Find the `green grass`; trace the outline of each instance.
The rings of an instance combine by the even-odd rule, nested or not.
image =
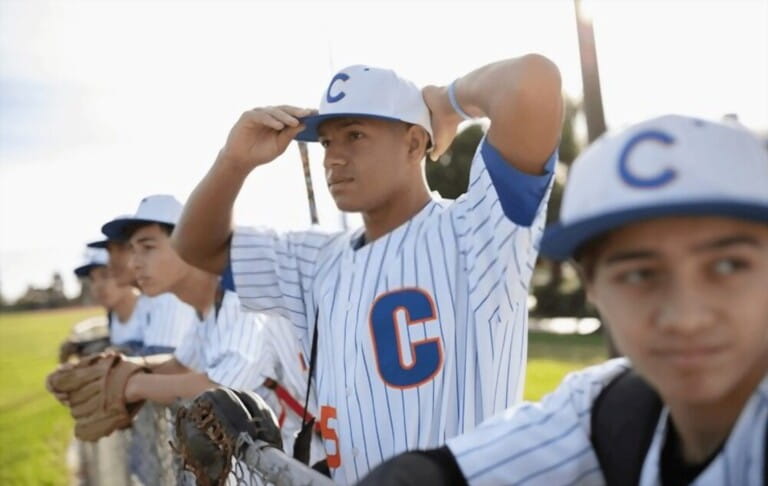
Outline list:
[[[72,433],[72,422],[66,409],[57,403],[44,389],[44,378],[56,364],[58,345],[69,332],[72,325],[83,318],[99,314],[99,309],[79,309],[75,310],[0,314],[0,485],[66,485],[70,482],[64,456]],[[605,354],[601,336],[566,336],[532,333],[530,339],[525,398],[534,401],[555,388],[567,373],[604,360]]]
[[[525,400],[538,400],[544,395],[555,389],[562,379],[568,373],[605,360],[607,356],[602,336],[596,335],[579,336],[575,335],[558,335],[534,332],[529,335],[528,363],[524,396]]]
[[[99,314],[99,309],[86,309],[0,314],[0,485],[69,485],[69,476],[65,462],[65,454],[71,434],[72,424],[68,412],[44,390],[44,377],[56,366],[59,343],[68,335],[72,325],[84,318]]]

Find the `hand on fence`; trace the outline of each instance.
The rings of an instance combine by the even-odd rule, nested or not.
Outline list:
[[[124,396],[125,385],[130,377],[136,373],[147,371],[140,366],[127,361],[119,354],[112,352],[107,352],[87,357],[72,365],[62,365],[47,378],[46,386],[59,400],[68,405],[75,420],[75,436],[81,440],[94,441],[110,434],[115,430],[130,427],[133,417],[144,402],[126,404]]]
[[[271,409],[256,393],[234,390],[222,387],[199,394],[190,405],[179,408],[176,415],[174,448],[181,457],[185,467],[195,475],[198,486],[223,486],[232,466],[232,459],[237,453],[238,439],[241,433],[246,433],[255,440],[260,440],[272,447],[282,450],[282,439],[277,421]]]

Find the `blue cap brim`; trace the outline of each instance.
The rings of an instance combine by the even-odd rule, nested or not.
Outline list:
[[[124,241],[128,239],[128,235],[125,233],[128,226],[136,224],[163,224],[168,225],[169,223],[160,221],[141,219],[125,218],[127,219],[119,219],[111,221],[103,225],[101,229],[102,233],[110,240]]]
[[[761,205],[757,203],[748,203],[713,201],[700,201],[691,203],[669,204],[662,206],[630,209],[614,212],[568,224],[556,223],[546,228],[541,241],[540,250],[541,255],[556,260],[561,261],[573,257],[581,247],[592,240],[608,232],[635,222],[664,217],[683,216],[720,216],[768,223],[768,205]]]
[[[94,268],[100,267],[104,267],[107,265],[101,264],[92,263],[84,265],[75,268],[74,273],[79,277],[87,277]]]
[[[104,249],[108,248],[108,245],[110,240],[108,239],[104,239],[106,240],[101,240],[88,243],[86,246],[89,248],[95,248]]]
[[[308,116],[300,119],[301,123],[305,125],[305,129],[297,135],[294,140],[308,142],[317,142],[319,138],[317,130],[320,124],[330,119],[339,118],[370,118],[391,121],[403,121],[395,118],[376,115],[357,113],[332,113],[330,114],[321,114]]]

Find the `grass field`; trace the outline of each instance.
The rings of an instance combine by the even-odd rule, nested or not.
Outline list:
[[[74,310],[0,314],[0,485],[68,485],[69,479],[65,463],[65,452],[71,433],[71,420],[66,409],[58,404],[44,389],[44,378],[56,363],[58,345],[69,332],[70,326],[82,319],[100,313],[98,309],[78,309]],[[530,336],[529,363],[527,372],[526,399],[535,400],[554,388],[566,373],[603,360],[605,356],[600,336],[564,336],[534,333]]]
[[[44,389],[44,378],[56,364],[59,344],[69,331],[73,324],[84,318],[99,313],[98,309],[79,309],[75,310],[0,314],[0,485],[67,485],[68,475],[65,463],[65,452],[71,432],[71,420],[66,409],[58,404]]]

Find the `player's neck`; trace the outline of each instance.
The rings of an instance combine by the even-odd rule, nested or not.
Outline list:
[[[711,456],[726,440],[748,401],[766,375],[766,367],[756,367],[752,374],[742,379],[741,383],[718,401],[701,405],[697,404],[676,403],[665,400],[670,410],[670,415],[681,442],[682,455],[686,461],[692,464],[701,463]]]
[[[113,310],[120,322],[127,322],[131,317],[135,308],[136,303],[138,299],[138,295],[132,290],[125,292],[125,295],[114,305]]]
[[[199,317],[203,317],[213,307],[215,300],[215,294],[219,284],[219,280],[217,276],[190,266],[189,271],[179,281],[172,290],[172,291],[179,299],[193,307],[197,313]]]
[[[423,209],[430,199],[430,195],[425,182],[408,188],[393,195],[387,203],[371,211],[367,211],[362,214],[365,227],[365,238],[367,243],[372,242],[394,230],[406,222]]]

